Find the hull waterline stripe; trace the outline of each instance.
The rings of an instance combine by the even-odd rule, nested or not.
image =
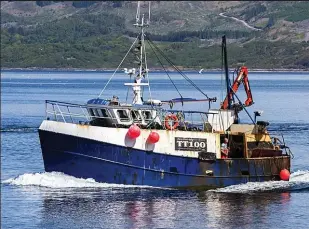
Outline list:
[[[115,164],[117,164],[128,167],[150,171],[161,173],[176,175],[187,176],[201,177],[208,178],[242,178],[249,177],[247,178],[264,177],[268,177],[279,176],[279,174],[269,175],[263,175],[245,176],[213,176],[199,175],[189,174],[177,173],[166,171],[152,169],[135,166],[109,160],[96,157],[82,154],[68,151],[62,151],[62,152],[74,155],[96,159],[107,162]]]

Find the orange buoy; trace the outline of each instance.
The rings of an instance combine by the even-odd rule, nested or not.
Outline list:
[[[128,130],[127,135],[132,139],[137,139],[135,138],[139,137],[140,133],[141,132],[139,127],[137,125],[133,124],[133,126],[132,124]]]
[[[282,169],[284,170],[281,170],[279,175],[281,180],[288,181],[289,181],[290,176],[290,172],[286,169]]]
[[[154,144],[158,142],[160,138],[159,134],[157,132],[153,132],[153,130],[149,135],[147,141],[149,143]]]

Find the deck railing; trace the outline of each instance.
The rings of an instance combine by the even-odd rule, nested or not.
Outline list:
[[[57,121],[73,123],[85,124],[89,122],[94,119],[103,119],[116,120],[118,119],[109,115],[109,117],[104,117],[96,115],[90,115],[87,109],[91,108],[106,108],[107,112],[109,109],[114,109],[110,106],[91,104],[80,104],[57,101],[50,100],[46,100],[45,103],[46,119],[50,120],[51,119]],[[192,111],[174,110],[164,109],[160,107],[156,108],[150,108],[156,110],[157,112],[157,116],[160,120],[163,128],[165,128],[164,123],[166,114],[176,114],[179,118],[179,123],[185,126],[184,127],[206,129],[205,125],[207,122],[209,112]],[[128,109],[137,110],[149,110],[149,107],[128,107]],[[150,120],[147,120],[150,124],[154,119]]]
[[[55,101],[50,100],[46,100],[45,103],[46,119],[49,119],[54,118],[55,121],[59,121],[68,122],[68,117],[72,123],[74,123],[74,119],[72,118],[81,118],[80,122],[81,121],[90,121],[91,119],[87,111],[87,106],[85,105],[71,103]],[[75,114],[75,110],[79,110],[79,112]],[[74,112],[71,110],[74,109]]]

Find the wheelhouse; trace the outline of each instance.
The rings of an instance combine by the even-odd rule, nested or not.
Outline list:
[[[109,101],[101,99],[94,99],[87,102],[87,110],[89,115],[91,119],[91,124],[96,125],[109,127],[115,126],[124,127],[132,125],[133,123],[138,124],[145,127],[151,123],[155,123],[159,125],[163,125],[162,124],[158,116],[158,111],[150,106],[142,106],[144,105],[136,106],[125,104],[115,103],[115,101]]]

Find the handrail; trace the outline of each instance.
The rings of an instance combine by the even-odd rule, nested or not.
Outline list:
[[[66,105],[70,105],[78,107],[82,106],[86,108],[88,106],[85,104],[81,104],[71,103],[59,101],[51,100],[45,100],[45,103],[50,104],[59,104],[59,105],[61,104]]]
[[[63,106],[67,106],[69,105],[73,107],[86,108],[93,108],[97,107],[104,108],[111,108],[111,106],[98,104],[78,104],[65,102],[50,100],[46,100],[44,101],[48,104],[51,104]],[[178,112],[192,114],[215,114],[217,113],[211,112],[194,111],[190,111],[178,110],[170,109],[156,108],[156,110],[161,110],[167,112],[176,113]],[[150,106],[148,107],[147,108],[145,104],[145,107],[124,106],[118,108],[123,108],[135,110],[138,109],[138,110],[142,110],[147,109],[145,110],[152,109],[154,108]],[[117,108],[117,106],[114,107]]]
[[[189,114],[193,120],[190,121],[185,118],[181,121],[185,126],[189,123],[195,126],[204,126],[208,116],[208,114],[214,114],[210,112],[192,111],[175,110],[169,109],[164,109],[160,107],[151,107],[143,106],[145,107],[123,106],[112,106],[97,104],[81,104],[73,103],[51,100],[45,100],[45,108],[46,118],[49,119],[48,115],[54,116],[54,120],[58,121],[58,116],[64,123],[69,122],[74,123],[74,117],[76,122],[80,122],[86,120],[86,122],[96,119],[107,119],[112,121],[115,126],[123,124],[126,125],[127,121],[120,123],[117,122],[119,117],[114,117],[109,109],[127,109],[129,112],[128,122],[134,122],[130,113],[131,111],[135,111],[140,110],[140,111],[147,110],[157,110],[157,116],[149,120],[142,116],[141,122],[148,127],[157,117],[163,124],[165,115],[170,112],[175,113]],[[105,109],[108,113],[108,117],[103,117],[101,113],[94,113],[92,116],[88,111],[88,109],[94,109],[96,108],[101,109]],[[75,109],[78,109],[82,111],[76,111]],[[194,116],[194,114],[199,114],[198,116]],[[65,109],[61,109],[62,106]],[[85,119],[83,120],[77,120],[79,119]],[[87,109],[87,111],[84,110]]]

